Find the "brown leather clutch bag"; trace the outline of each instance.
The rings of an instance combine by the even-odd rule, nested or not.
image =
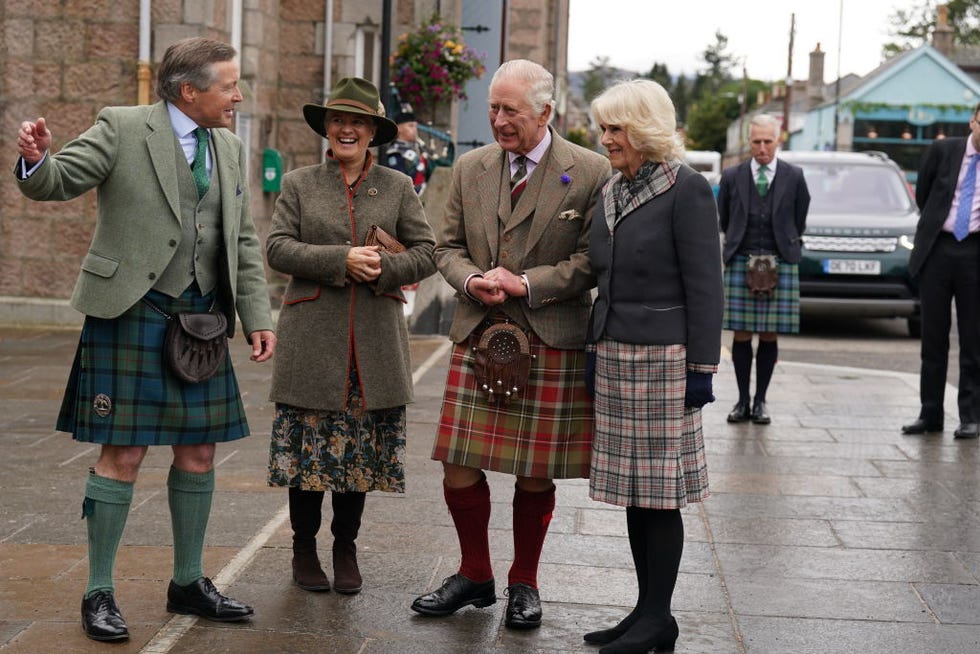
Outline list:
[[[394,237],[377,225],[371,225],[367,234],[365,241],[365,246],[380,246],[381,250],[389,254],[397,254],[405,251],[406,247],[402,244]]]

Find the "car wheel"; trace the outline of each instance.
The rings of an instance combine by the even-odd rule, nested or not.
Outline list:
[[[907,319],[908,330],[910,337],[918,339],[921,338],[921,316],[912,316]]]

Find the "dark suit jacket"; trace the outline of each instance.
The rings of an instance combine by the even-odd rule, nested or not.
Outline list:
[[[913,276],[919,273],[933,246],[949,213],[967,143],[967,137],[960,137],[934,141],[924,156],[919,170],[916,188],[916,202],[921,212],[914,240],[914,247],[911,254],[909,268]]]
[[[802,235],[805,230],[805,225],[810,199],[802,168],[778,159],[772,190],[772,215],[775,240],[780,257],[788,263],[798,263],[801,258]],[[718,197],[720,227],[725,236],[723,259],[727,264],[736,252],[744,236],[748,222],[750,199],[755,183],[752,177],[750,159],[727,169],[723,172]]]

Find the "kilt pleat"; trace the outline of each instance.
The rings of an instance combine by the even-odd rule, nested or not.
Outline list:
[[[708,498],[709,492],[700,409],[684,408],[686,378],[686,347],[682,345],[648,345],[624,343],[603,339],[596,346],[595,428],[590,479],[590,498],[615,505],[657,509],[676,509]]]
[[[533,359],[527,387],[506,405],[491,404],[477,385],[471,348],[464,344],[456,344],[452,351],[441,413],[432,458],[449,463],[534,478],[588,478],[593,424],[592,402],[585,390],[585,351],[548,348],[532,333],[529,338]]]
[[[86,316],[57,422],[57,430],[69,432],[79,441],[123,446],[160,445],[189,445],[229,441],[248,436],[249,430],[230,356],[215,376],[198,384],[188,384],[175,377],[166,366],[162,352],[167,320],[142,302],[138,302],[117,319],[102,319]],[[154,291],[148,293],[147,298],[168,314],[184,311],[207,311],[213,300],[192,289],[175,299]]]
[[[736,254],[725,267],[724,276],[725,297],[726,297],[723,329],[756,332],[798,333],[800,326],[799,312],[800,297],[798,265],[788,263],[777,257],[778,283],[771,298],[757,298],[749,290],[746,282],[748,267],[748,255]]]

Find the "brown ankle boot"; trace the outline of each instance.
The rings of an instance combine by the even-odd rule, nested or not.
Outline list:
[[[292,564],[293,578],[296,584],[304,590],[318,592],[329,591],[331,587],[330,582],[322,568],[319,560],[314,542],[311,547],[308,543],[298,544],[294,543]]]
[[[346,493],[332,492],[333,517],[331,528],[334,538],[333,553],[334,591],[344,594],[356,594],[362,590],[362,578],[358,567],[355,542],[359,529],[364,505],[365,493],[350,492]]]

